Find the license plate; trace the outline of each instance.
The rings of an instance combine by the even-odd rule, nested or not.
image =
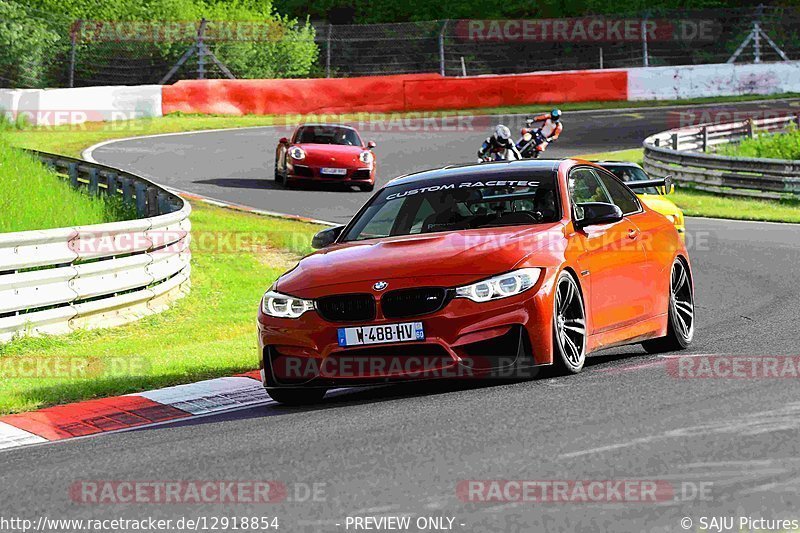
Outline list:
[[[328,167],[320,169],[322,174],[333,175],[340,175],[338,176],[346,175],[347,171],[347,169],[343,168],[326,168]]]
[[[422,322],[411,322],[409,323],[391,324],[372,326],[351,327],[338,329],[338,342],[341,347],[375,344],[400,342],[421,341],[425,339]]]

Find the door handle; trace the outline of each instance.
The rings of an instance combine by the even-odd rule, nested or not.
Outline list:
[[[628,237],[631,239],[636,239],[639,233],[639,231],[635,229],[629,229],[628,232]]]

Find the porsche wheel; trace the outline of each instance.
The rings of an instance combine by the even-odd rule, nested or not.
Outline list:
[[[375,189],[373,184],[367,184],[365,185],[359,185],[358,187],[360,191],[365,192],[371,192]]]
[[[581,293],[575,279],[567,272],[561,272],[556,284],[553,315],[554,327],[553,335],[554,339],[553,370],[557,375],[579,373],[584,365],[586,354],[586,331],[585,308]]]
[[[658,353],[685,349],[691,344],[694,333],[694,306],[693,291],[690,272],[684,261],[679,258],[673,263],[670,281],[670,295],[668,311],[668,319],[667,336],[646,341],[641,344],[648,353]]]
[[[325,388],[267,388],[266,391],[272,399],[281,404],[292,406],[309,405],[320,402],[324,397],[327,391]]]
[[[276,156],[276,158],[274,168],[274,180],[277,182],[281,180],[281,174],[278,167],[278,160]]]

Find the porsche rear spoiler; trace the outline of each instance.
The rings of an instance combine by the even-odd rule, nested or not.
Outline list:
[[[650,187],[663,187],[667,190],[670,190],[673,184],[673,180],[671,176],[667,176],[663,178],[645,180],[635,181],[628,181],[624,183],[630,188],[634,190],[638,189],[642,189]]]

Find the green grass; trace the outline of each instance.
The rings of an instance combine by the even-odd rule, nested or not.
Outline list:
[[[193,232],[192,291],[170,310],[118,328],[78,332],[70,335],[18,339],[0,347],[0,413],[19,412],[91,398],[130,393],[252,370],[258,367],[254,319],[261,295],[279,275],[290,268],[302,254],[310,252],[310,238],[320,227],[310,224],[238,212],[197,203],[192,214]],[[90,377],[16,378],[2,370],[19,358],[89,361],[101,373]],[[109,370],[121,359],[127,362],[137,371],[129,373]]]
[[[722,145],[718,147],[717,154],[736,157],[765,158],[792,160],[800,160],[800,131],[793,129],[786,133],[758,136],[751,139],[745,139],[741,143]]]
[[[269,115],[246,115],[242,116],[220,115],[198,115],[175,113],[164,117],[107,123],[87,123],[79,126],[35,127],[20,123],[11,128],[9,135],[15,145],[79,158],[82,150],[101,141],[128,137],[209,129],[267,126],[290,122],[290,127],[296,124],[301,118]],[[764,96],[756,95],[675,100],[628,102],[582,102],[557,104],[564,112],[599,109],[604,110],[626,108],[657,107],[747,101],[798,97],[800,94],[789,93],[775,96]],[[549,109],[550,104],[532,105],[426,112],[426,116],[452,115],[513,114],[539,112]],[[347,115],[326,115],[322,117],[304,116],[302,120],[312,121],[321,118],[328,120],[366,120],[370,118],[386,119],[420,115],[418,113],[370,114],[365,112]]]
[[[774,201],[727,197],[679,186],[673,194],[669,195],[669,199],[681,208],[687,216],[710,217],[745,220],[800,223],[800,201]],[[643,149],[634,149],[612,152],[605,152],[581,155],[580,157],[591,160],[616,160],[631,161],[641,164],[643,157]]]
[[[10,145],[4,134],[0,134],[0,214],[0,232],[10,232],[102,223],[128,218],[128,210],[122,207],[120,202],[108,201],[104,198],[91,197],[83,191],[71,189],[69,183],[32,156]]]

